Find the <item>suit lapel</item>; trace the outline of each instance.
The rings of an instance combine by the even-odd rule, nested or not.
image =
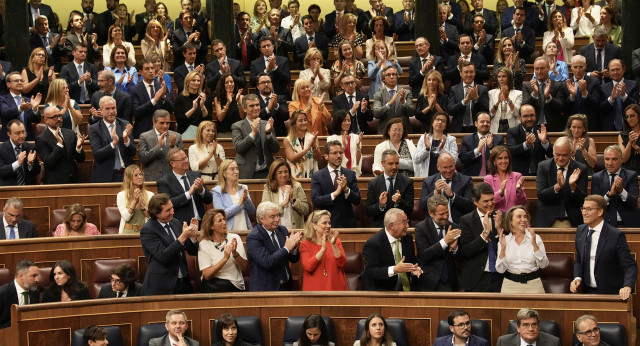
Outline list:
[[[604,247],[610,233],[608,228],[609,226],[607,222],[605,221],[602,228],[601,233],[599,237],[597,246],[596,250],[596,254],[594,264],[594,268],[596,267],[598,262],[600,258]],[[590,254],[584,254],[588,256]]]

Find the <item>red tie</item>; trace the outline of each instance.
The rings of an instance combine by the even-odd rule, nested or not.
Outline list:
[[[244,41],[242,47],[242,60],[243,66],[247,66],[249,65],[248,60],[247,46],[246,41]]]

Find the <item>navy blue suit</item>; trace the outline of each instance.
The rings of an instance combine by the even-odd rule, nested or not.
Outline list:
[[[535,50],[536,33],[534,29],[525,25],[523,25],[521,33],[522,33],[522,40],[525,42],[517,42],[517,44],[514,44],[516,51],[520,53],[519,57],[523,59],[528,63],[533,63],[532,53],[533,54]],[[502,37],[513,37],[515,34],[515,29],[513,25],[503,30]]]
[[[276,55],[276,63],[277,69],[268,72],[271,78],[273,87],[273,92],[279,95],[286,95],[288,100],[290,97],[290,93],[288,84],[291,80],[291,76],[289,59]],[[261,57],[251,62],[250,73],[250,82],[252,86],[257,87],[258,76],[265,71],[266,67],[264,58]]]
[[[460,53],[459,48],[459,35],[458,30],[455,25],[450,24],[449,22],[444,22],[444,28],[447,39],[441,46],[440,54],[444,61],[447,62],[449,61],[450,57]],[[445,77],[443,74],[443,78]]]
[[[260,54],[256,47],[258,36],[259,35],[252,32],[249,36],[246,42],[247,61],[247,65],[243,67],[245,71],[248,71],[250,67],[252,61],[256,59]],[[242,63],[242,46],[240,45],[241,39],[241,35],[236,24],[235,28],[234,45],[231,51],[232,57],[233,57]]]
[[[315,208],[327,210],[331,212],[331,223],[332,227],[341,228],[351,228],[356,227],[356,217],[352,205],[358,205],[361,201],[361,197],[354,171],[341,167],[339,168],[340,174],[345,176],[347,180],[347,186],[350,191],[348,198],[342,193],[332,200],[331,195],[334,191],[332,175],[329,171],[327,166],[312,175],[311,184],[311,190],[312,202]]]
[[[638,183],[638,174],[634,171],[621,168],[619,175],[622,179],[622,183],[623,189],[627,192],[627,196],[624,202],[619,194],[615,194],[611,199],[605,196],[611,189],[610,176],[608,170],[603,170],[592,175],[591,194],[604,196],[608,201],[608,207],[604,217],[606,221],[614,227],[618,226],[617,218],[618,214],[624,223],[624,227],[639,227],[638,216],[638,209],[637,205],[639,188]]]
[[[286,271],[289,281],[283,285],[291,282],[292,274],[289,263],[295,263],[299,261],[300,254],[297,248],[290,252],[283,247],[290,232],[285,227],[280,225],[274,230],[280,247],[276,248],[266,229],[262,225],[257,224],[248,235],[246,239],[247,252],[250,265],[250,276],[249,291],[277,291],[280,289],[282,277],[282,271]]]
[[[65,55],[65,46],[60,44],[58,39],[58,42],[52,50],[51,48],[50,54],[47,50],[48,58],[48,66],[53,66],[56,72],[60,72],[62,67],[61,57]],[[44,43],[41,36],[37,33],[31,33],[30,40],[31,51],[36,48],[40,47],[46,50],[49,49],[44,47]],[[55,39],[55,36],[60,36],[52,31],[51,31],[46,35],[50,45]]]
[[[472,334],[469,337],[468,341],[467,346],[490,346],[489,342],[482,338]],[[451,346],[452,342],[453,334],[449,334],[449,335],[438,337],[434,341],[433,346]]]
[[[185,59],[183,53],[185,49],[184,46],[189,40],[183,27],[172,31],[172,48],[174,56],[174,60],[173,67],[174,69],[184,63]],[[207,63],[206,57],[208,48],[208,35],[206,30],[193,26],[190,33],[197,31],[201,32],[198,44],[192,42],[196,47],[196,55],[195,66]]]
[[[282,137],[287,136],[288,132],[287,126],[285,125],[285,121],[289,120],[290,115],[289,114],[287,101],[285,96],[281,95],[277,95],[278,107],[271,109],[271,112],[267,112],[267,103],[265,103],[264,98],[260,95],[258,90],[257,94],[260,102],[260,106],[261,110],[259,117],[263,120],[267,121],[271,118],[274,118],[273,128],[277,137]]]
[[[133,113],[132,102],[130,94],[127,92],[115,89],[114,89],[112,97],[116,100],[117,113],[117,117],[131,122],[133,117]],[[105,94],[101,91],[97,91],[92,95],[91,100],[91,107],[96,109],[100,109],[99,101]],[[91,115],[89,118],[89,123],[93,124],[103,119],[101,118],[95,118]]]
[[[590,73],[598,69],[597,64],[597,51],[594,43],[590,43],[589,45],[584,46],[580,49],[578,54],[584,56],[586,60],[586,73]],[[623,58],[621,49],[616,45],[610,43],[606,43],[603,50],[604,54],[602,65],[602,69],[608,69],[609,62],[613,59],[618,59],[622,60]],[[604,77],[602,82],[610,82],[612,79]]]
[[[405,10],[403,9],[395,13],[394,18],[394,33],[398,35],[398,41],[413,41],[415,38],[415,8],[412,12],[414,17],[411,22],[407,23],[404,18]]]
[[[294,43],[295,47],[294,59],[298,64],[299,69],[304,69],[303,63],[305,55],[309,49],[308,40],[306,32],[304,34],[296,39]],[[327,37],[319,33],[315,33],[314,40],[316,48],[320,50],[324,61],[327,61],[328,57],[329,41]]]
[[[69,87],[69,97],[79,103],[81,103],[80,97],[81,93],[80,85],[78,82],[79,78],[78,71],[74,62],[73,61],[63,67],[60,74],[62,78],[66,80]],[[84,103],[89,103],[94,92],[99,90],[98,81],[98,71],[95,65],[92,64],[85,61],[82,65],[83,73],[90,72],[91,76],[91,81],[84,81],[87,93],[86,92]]]
[[[554,186],[557,182],[557,175],[558,167],[553,158],[541,162],[538,166],[536,181],[537,194],[538,198],[537,209],[533,223],[535,227],[550,227],[558,219],[565,217],[569,220],[574,227],[583,222],[582,214],[580,210],[587,195],[587,178],[586,165],[571,159],[567,167],[565,183],[560,191],[555,192]],[[571,188],[568,182],[570,177],[578,167],[581,171],[577,182],[575,191],[571,192]]]
[[[493,36],[496,34],[499,24],[497,20],[496,13],[495,11],[484,8],[483,7],[482,14],[485,22],[483,27],[487,33]],[[473,33],[473,29],[472,25],[473,21],[473,16],[476,12],[475,9],[471,9],[466,15],[463,29],[467,34],[472,35]]]
[[[288,59],[288,53],[295,51],[292,35],[290,30],[279,26],[277,29],[277,35],[280,41],[275,43],[274,54]],[[258,40],[255,41],[258,46],[260,38],[264,36],[269,37],[271,34],[269,27],[264,27],[258,34],[259,35]],[[259,49],[259,46],[255,47]]]
[[[184,62],[178,66],[177,67],[174,63],[174,70],[173,68],[174,76],[174,84],[176,87],[179,95],[182,91],[184,86],[184,81],[189,71]],[[194,68],[199,65],[194,64]]]
[[[373,120],[373,114],[370,107],[371,104],[367,95],[363,94],[356,90],[353,103],[357,103],[358,101],[367,100],[367,109],[362,113],[362,108],[358,107],[356,114],[352,115],[350,113],[350,109],[346,93],[342,93],[336,96],[332,99],[333,111],[334,113],[338,110],[345,110],[350,114],[351,120],[351,127],[350,132],[353,133],[358,134],[362,132],[368,133],[368,122]]]
[[[0,141],[3,142],[9,140],[7,129],[6,127],[11,120],[16,119],[20,119],[20,115],[21,113],[11,93],[8,93],[4,95],[0,95],[0,113],[2,120],[3,129],[0,132]],[[26,141],[34,141],[34,136],[33,127],[41,121],[41,116],[39,111],[34,112],[31,108],[24,110],[24,124],[26,132]],[[30,102],[31,99],[27,97],[23,97],[23,103]],[[42,95],[43,101],[46,97],[46,95]]]
[[[600,102],[602,98],[600,93],[601,85],[599,80],[588,76],[585,73],[584,80],[586,81],[587,97],[583,98],[577,94],[575,99],[571,101],[571,96],[565,82],[563,86],[566,97],[564,101],[564,113],[568,116],[575,114],[586,114],[588,118],[589,130],[592,131],[600,131],[601,125],[601,116],[599,110]],[[574,76],[569,79],[573,82],[575,82]]]
[[[457,271],[454,256],[449,247],[443,249],[440,243],[440,239],[442,239],[431,218],[428,217],[415,226],[415,240],[417,249],[418,261],[423,273],[418,280],[418,283],[421,291],[435,291],[440,282],[451,285],[452,291],[457,291]],[[458,225],[448,222],[444,229],[446,233],[451,225],[451,229],[459,229]],[[446,282],[441,274],[446,271]]]
[[[475,68],[476,75],[474,80],[476,84],[483,85],[484,81],[489,79],[490,75],[485,58],[481,55],[472,51],[470,58],[470,61],[474,64]],[[458,61],[462,54],[459,53],[455,55],[450,57],[447,63],[447,68],[445,74],[446,79],[450,81],[452,86],[460,83],[461,79],[460,74],[461,71],[458,70]]]
[[[482,166],[482,155],[475,157],[474,151],[478,146],[480,140],[476,132],[463,137],[459,158],[464,165],[464,169],[461,173],[468,176],[479,176]],[[493,134],[493,145],[490,147],[486,146],[485,153],[485,157],[487,161],[486,166],[486,173],[489,173],[489,161],[490,150],[495,147],[503,144],[503,137],[498,134]]]
[[[475,34],[471,33],[472,45],[472,51],[479,54],[483,56],[487,62],[493,62],[495,53],[495,39],[494,35],[488,34],[486,40],[485,44],[480,45],[478,50],[476,50],[475,45],[477,42]]]
[[[33,238],[37,238],[38,234],[35,223],[31,221],[23,219],[21,219],[17,222],[18,234],[19,238],[22,239]],[[0,233],[0,240],[6,240],[6,235],[4,231]],[[1,225],[3,221],[0,221]]]
[[[452,220],[457,221],[462,216],[473,210],[475,206],[473,202],[473,186],[471,177],[455,172],[451,180],[451,189],[455,196],[453,200],[450,204],[450,216]],[[428,199],[434,195],[435,185],[436,181],[442,179],[440,172],[433,175],[425,178],[424,177],[422,191],[420,199],[420,208],[427,211],[427,205]]]
[[[337,28],[336,27],[336,19],[337,15],[335,10],[326,15],[325,17],[324,28],[324,33],[331,42],[338,32]],[[348,12],[344,11],[343,15]]]
[[[240,89],[245,87],[246,82],[246,78],[244,74],[244,70],[241,61],[227,57],[227,62],[230,71],[235,83],[236,88]],[[215,89],[222,74],[220,71],[220,64],[218,59],[214,57],[210,63],[206,65],[205,72],[208,88],[213,91]]]
[[[204,204],[211,204],[213,201],[211,191],[203,186],[204,193],[202,196],[197,192],[192,195],[190,200],[185,195],[186,191],[182,181],[178,181],[172,170],[157,180],[157,187],[158,193],[163,193],[169,196],[173,205],[176,219],[180,221],[189,223],[194,216],[193,201],[195,203],[200,220],[206,211]],[[189,186],[193,185],[194,181],[201,176],[200,172],[188,171],[185,174],[189,183]]]
[[[535,28],[538,13],[536,8],[532,7],[530,3],[525,1],[523,5],[525,9],[525,20],[523,25],[531,28]],[[503,31],[509,27],[513,25],[513,17],[515,10],[515,5],[504,9],[502,17],[501,27]]]
[[[17,185],[17,172],[12,168],[13,163],[17,161],[16,155],[11,140],[6,140],[0,144],[0,186],[12,186]],[[35,185],[35,177],[42,171],[38,160],[37,154],[31,166],[29,166],[26,156],[22,165],[25,176],[25,185]],[[23,142],[20,149],[27,152],[27,156],[30,151],[35,150],[34,144],[27,142]]]
[[[394,249],[392,247],[386,234],[385,229],[381,229],[367,240],[363,248],[363,253],[365,264],[365,268],[362,277],[363,287],[365,290],[378,291],[391,291],[402,290],[401,278],[398,274],[388,277],[388,267],[396,265]],[[404,237],[400,238],[403,258],[405,263],[417,263],[418,259],[416,255],[412,234],[407,233]],[[411,285],[411,290],[417,289],[417,278],[410,273],[406,273]]]
[[[507,137],[506,144],[512,156],[512,165],[513,171],[521,173],[524,176],[536,176],[536,170],[529,171],[531,170],[529,169],[537,167],[538,163],[542,161],[547,157],[553,157],[551,142],[549,140],[547,149],[543,148],[541,141],[538,138],[537,132],[539,129],[535,127],[533,129],[533,133],[536,138],[532,148],[526,149],[522,146],[526,139],[526,135],[524,127],[522,125],[518,125],[507,130]],[[533,159],[534,163],[531,162]]]
[[[169,113],[173,112],[173,104],[168,97],[162,99],[154,106],[151,101],[150,96],[147,89],[146,89],[143,80],[131,89],[130,93],[132,97],[132,101],[134,117],[134,127],[133,134],[135,139],[138,139],[142,133],[152,129],[153,125],[152,118],[154,112],[158,109],[166,109]],[[154,81],[154,88],[156,92],[161,88],[160,82]],[[166,93],[165,96],[169,96]]]
[[[449,132],[456,133],[461,132],[466,110],[466,106],[461,103],[464,98],[464,89],[462,84],[458,84],[451,87],[448,102],[447,111],[453,118],[449,126]],[[489,107],[488,90],[482,83],[476,83],[475,85],[478,89],[478,101],[468,101],[472,103],[471,107],[472,123],[475,122],[476,114],[481,111],[489,112]]]
[[[89,131],[89,138],[94,160],[91,177],[91,182],[95,183],[114,182],[113,178],[115,166],[116,151],[111,145],[113,140],[111,134],[104,121],[99,121],[90,126]],[[129,122],[120,118],[116,118],[114,122],[119,141],[117,145],[118,150],[124,164],[121,168],[125,168],[133,163],[133,158],[136,152],[136,146],[131,135],[129,138],[129,145],[125,146],[122,134]]]
[[[366,207],[367,215],[373,219],[372,227],[383,227],[383,220],[387,211],[392,208],[398,208],[403,210],[408,218],[413,211],[414,199],[414,192],[413,181],[408,177],[397,173],[394,180],[393,188],[394,192],[399,191],[401,195],[401,198],[396,206],[391,199],[392,195],[387,195],[387,204],[380,208],[379,197],[383,192],[388,191],[384,174],[382,174],[377,177],[369,181],[367,192],[367,203]]]
[[[45,184],[62,184],[78,182],[78,175],[76,163],[82,163],[85,159],[85,152],[81,147],[80,152],[76,152],[77,135],[70,129],[61,128],[63,139],[63,147],[58,146],[55,137],[51,131],[47,129],[35,139],[36,150],[44,165],[45,171],[43,180]]]
[[[422,87],[424,79],[424,75],[421,74],[422,64],[421,58],[419,56],[415,56],[417,57],[409,61],[409,84],[411,88],[413,96],[418,96]],[[432,55],[434,58],[433,68],[439,72],[444,79],[445,71],[444,59],[438,56]]]
[[[612,105],[608,100],[612,93],[614,82],[612,81],[601,85],[601,93],[600,112],[602,118],[601,129],[603,131],[621,131],[623,128],[616,128],[616,119],[618,119],[619,124],[623,124],[624,109],[629,105],[638,103],[638,86],[636,81],[625,78],[623,81],[626,86],[626,94],[627,96],[625,100],[620,100],[619,109],[616,109],[616,101],[615,99]]]

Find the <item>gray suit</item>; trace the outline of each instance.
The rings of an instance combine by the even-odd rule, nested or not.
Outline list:
[[[149,341],[149,346],[171,346],[170,339],[168,335],[168,334],[165,335],[161,337],[155,338],[154,338]],[[199,346],[199,342],[192,339],[188,337],[184,336],[185,343],[189,346]]]
[[[518,332],[513,334],[504,335],[499,337],[497,342],[497,346],[521,346],[521,338]],[[536,344],[538,346],[561,346],[560,340],[556,337],[547,333],[540,331]]]
[[[139,140],[139,157],[141,162],[144,166],[145,181],[157,181],[166,173],[171,172],[171,168],[167,159],[167,154],[170,148],[168,144],[168,136],[165,137],[165,144],[161,149],[158,145],[158,139],[154,128],[141,134]],[[176,147],[183,150],[183,141],[181,136],[179,133],[169,130],[169,134],[173,134],[177,136]]]
[[[400,97],[398,96],[394,105],[396,107],[386,105],[391,99],[391,97],[386,86],[382,86],[380,91],[376,92],[374,96],[373,114],[375,118],[380,119],[378,126],[378,134],[382,134],[388,121],[393,118],[402,118],[405,133],[411,133],[411,127],[409,118],[414,115],[413,98],[410,88],[406,88],[405,102],[401,103]],[[397,87],[397,93],[401,90],[399,84]]]
[[[235,159],[239,167],[239,179],[250,179],[253,177],[258,159],[255,141],[250,135],[251,131],[251,125],[246,118],[237,122],[232,125],[232,133],[233,143],[236,151],[236,155]],[[265,132],[265,128],[268,121],[260,120],[258,135],[260,136],[267,170],[274,159],[273,153],[278,152],[280,148],[275,132],[273,129],[268,136]]]

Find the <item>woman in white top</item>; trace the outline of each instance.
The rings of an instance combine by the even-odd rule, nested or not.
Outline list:
[[[217,141],[217,134],[215,124],[210,121],[203,121],[198,126],[196,134],[195,143],[189,147],[189,161],[191,170],[196,171],[200,171],[202,176],[206,179],[217,180],[218,166],[225,158],[224,148]]]
[[[139,233],[141,228],[149,218],[147,210],[148,203],[154,193],[145,188],[144,173],[139,166],[132,164],[127,167],[124,172],[124,176],[122,186],[122,190],[117,195],[117,206],[120,212],[121,218],[119,229],[119,234],[126,234]]]
[[[350,133],[351,123],[351,118],[345,110],[339,110],[334,112],[332,123],[332,128],[334,135],[327,137],[326,142],[337,141],[342,144],[344,155],[341,166],[355,171],[357,177],[361,177],[362,153],[361,155],[362,140],[364,133],[363,131],[359,134]]]
[[[455,137],[448,134],[449,118],[448,114],[443,111],[437,113],[432,117],[430,131],[420,137],[414,158],[414,164],[416,168],[416,177],[426,177],[437,173],[437,161],[440,154],[444,152],[450,153],[457,162],[458,149]]]
[[[318,170],[318,161],[322,155],[318,145],[318,132],[309,133],[309,128],[307,115],[304,110],[294,110],[290,118],[288,135],[283,142],[285,151],[285,157],[292,169],[291,174],[295,179],[306,178],[310,178],[312,174]]]
[[[489,104],[491,120],[490,132],[495,133],[504,133],[510,128],[519,124],[519,110],[522,103],[522,91],[514,88],[514,83],[513,74],[510,68],[503,66],[498,69],[497,76],[498,87],[489,91]]]
[[[366,55],[366,60],[376,60],[374,54],[371,53],[371,50],[375,42],[379,41],[383,41],[389,48],[389,54],[390,58],[396,59],[397,58],[395,42],[394,37],[388,36],[385,35],[385,32],[389,31],[390,23],[385,16],[376,16],[370,21],[369,25],[372,33],[372,37],[368,39],[365,43]]]
[[[291,171],[290,166],[282,157],[274,160],[269,169],[269,173],[267,177],[262,196],[261,201],[271,201],[279,207],[280,223],[288,229],[300,229],[304,228],[304,217],[309,214],[310,208],[305,192],[302,186],[290,173]]]
[[[291,31],[293,42],[305,32],[302,26],[301,17],[299,10],[300,6],[298,0],[290,0],[288,3],[288,10],[290,15],[282,19],[281,23],[281,27],[288,29]]]
[[[227,223],[225,211],[221,209],[210,209],[204,214],[201,224],[201,232],[198,255],[198,264],[202,274],[200,288],[201,293],[228,292],[245,291],[245,286],[242,271],[247,267],[248,263],[246,253],[241,239],[239,235],[227,231]]]
[[[384,169],[381,164],[382,158],[382,154],[385,150],[390,149],[395,150],[399,156],[399,168],[398,173],[406,176],[413,177],[415,172],[414,163],[414,157],[416,150],[414,143],[409,139],[405,138],[408,136],[404,130],[401,118],[392,118],[385,126],[383,134],[384,141],[376,146],[374,153],[373,173],[377,176],[383,173]]]
[[[311,85],[312,97],[320,97],[324,95],[325,99],[323,99],[328,101],[330,97],[329,90],[331,85],[330,70],[323,68],[324,60],[321,51],[314,47],[308,50],[304,59],[304,64],[305,70],[301,71],[299,78],[309,80]]]
[[[545,293],[539,270],[547,267],[549,263],[543,242],[533,229],[529,227],[530,219],[529,213],[524,206],[513,206],[507,211],[503,221],[503,231],[499,230],[499,243],[495,265],[496,271],[505,275],[502,286],[501,293]]]
[[[549,42],[554,42],[558,48],[558,53],[557,60],[566,62],[567,63],[571,62],[573,56],[574,36],[573,29],[567,26],[566,20],[562,12],[556,10],[549,16],[548,25],[548,31],[544,32],[542,47],[546,47]]]
[[[576,36],[590,36],[594,27],[600,24],[600,13],[601,7],[597,5],[594,5],[592,0],[578,0],[580,6],[574,7],[571,11],[571,27],[574,31]]]
[[[107,43],[103,47],[103,66],[110,66],[111,64],[110,58],[112,49],[117,45],[123,45],[127,50],[127,62],[128,66],[135,66],[136,63],[134,47],[130,42],[126,42],[123,38],[123,32],[121,27],[117,23],[109,27]]]
[[[212,189],[213,201],[213,205],[224,210],[228,218],[227,225],[229,230],[248,230],[253,228],[248,214],[255,214],[256,208],[252,201],[248,192],[248,187],[245,185],[238,184],[239,170],[236,160],[226,159],[219,164],[218,185]]]
[[[160,57],[162,64],[161,69],[165,71],[171,71],[171,68],[168,62],[172,54],[172,50],[169,41],[169,31],[166,30],[165,26],[161,24],[158,20],[153,19],[147,24],[145,38],[141,40],[140,44],[143,55],[146,59],[152,53],[156,54]]]

